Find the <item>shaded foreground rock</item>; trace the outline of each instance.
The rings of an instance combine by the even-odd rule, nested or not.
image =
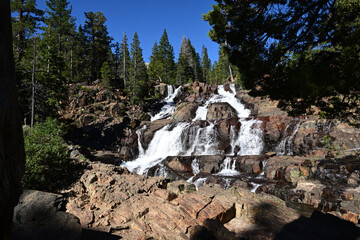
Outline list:
[[[78,218],[69,213],[65,212],[66,199],[61,195],[36,191],[26,190],[20,198],[19,203],[15,208],[14,213],[14,224],[15,224],[12,235],[12,239],[17,240],[29,239],[32,240],[46,240],[50,239],[59,240],[67,239],[72,240],[79,240],[83,239],[82,229]]]

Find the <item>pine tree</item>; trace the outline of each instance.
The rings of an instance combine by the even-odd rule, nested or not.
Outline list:
[[[157,43],[156,41],[152,49],[152,55],[150,56],[150,60],[148,72],[150,82],[155,85],[156,84],[164,81],[162,78],[162,74],[164,71],[164,65],[162,61],[162,56],[160,55],[159,46]]]
[[[168,37],[168,35],[165,28],[162,36],[159,42],[158,50],[161,58],[159,59],[163,66],[162,77],[163,81],[168,84],[173,84],[175,80],[176,67],[175,62],[174,52],[173,48],[170,43]]]
[[[130,81],[129,86],[132,96],[131,102],[136,103],[134,102],[139,103],[143,102],[144,97],[147,95],[148,86],[147,85],[147,71],[145,63],[143,59],[142,50],[140,46],[140,43],[139,38],[137,33],[135,32],[132,43],[131,44],[131,60],[130,77]]]
[[[86,18],[83,30],[85,38],[86,50],[86,55],[88,62],[87,70],[89,74],[89,79],[93,81],[100,78],[100,70],[104,62],[108,60],[110,50],[110,45],[112,38],[109,37],[107,28],[105,24],[106,19],[102,12],[85,12],[85,18]]]
[[[187,38],[183,37],[178,61],[177,78],[178,85],[181,81],[182,84],[189,82],[196,81],[202,81],[202,72],[200,64],[200,57],[191,43],[190,39],[185,39]]]
[[[47,0],[46,3],[48,9],[46,10],[47,16],[45,20],[44,34],[43,37],[48,44],[47,48],[52,48],[51,53],[55,55],[50,57],[48,53],[48,59],[47,59],[49,67],[56,68],[56,71],[53,73],[57,79],[70,78],[72,74],[72,52],[74,43],[75,29],[75,19],[71,16],[72,8],[67,0]],[[57,61],[50,61],[55,59]]]
[[[115,79],[119,79],[120,77],[120,55],[121,53],[120,46],[119,42],[116,42],[114,46],[115,50],[114,51],[114,71],[113,69]]]
[[[120,46],[120,63],[119,70],[120,78],[122,78],[124,83],[124,88],[127,88],[128,81],[130,80],[130,62],[131,64],[127,37],[125,33],[123,35],[123,40]]]
[[[226,52],[224,47],[220,47],[219,52],[219,58],[218,63],[215,70],[217,75],[218,83],[222,84],[227,81],[235,82],[240,79],[240,75],[237,67],[236,67],[229,62],[229,57],[227,52]]]
[[[202,73],[203,81],[208,84],[209,84],[210,80],[209,82],[211,67],[211,61],[208,56],[207,48],[204,45],[202,48],[202,56],[201,61]]]
[[[44,12],[36,7],[36,0],[11,0],[11,12],[16,14],[12,18],[13,26],[12,24],[13,33],[14,39],[13,37],[14,48],[15,62],[18,68],[23,59],[26,50],[29,44],[31,37],[38,28],[39,27],[39,23],[42,19]],[[27,62],[27,60],[24,61]]]

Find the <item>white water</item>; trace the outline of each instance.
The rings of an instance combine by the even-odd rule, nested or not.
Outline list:
[[[228,158],[225,158],[223,163],[221,164],[220,168],[220,172],[219,172],[215,175],[226,176],[235,176],[240,174],[241,173],[236,170],[236,161],[234,158],[232,165],[231,163],[232,159],[230,157],[226,157]]]
[[[170,117],[174,113],[176,109],[176,104],[175,106],[174,100],[180,93],[181,95],[181,86],[179,87],[174,91],[174,87],[170,85],[167,86],[168,90],[168,94],[166,98],[164,99],[165,105],[161,108],[160,112],[156,114],[157,115],[151,117],[151,121],[153,121]]]
[[[288,132],[290,127],[293,123],[294,122],[290,122],[286,127],[284,131],[285,136],[276,148],[277,155],[293,155],[293,141],[299,129],[300,125],[300,120],[298,120],[295,125],[293,130],[289,135]]]
[[[192,156],[225,154],[224,152],[218,149],[219,145],[217,132],[214,123],[210,122],[204,127],[200,126],[196,120],[206,120],[207,107],[210,103],[217,102],[228,102],[237,112],[239,117],[246,118],[250,115],[250,110],[246,109],[242,103],[235,97],[236,93],[235,86],[231,86],[232,93],[225,91],[223,86],[218,86],[218,94],[213,95],[203,106],[198,108],[196,116],[192,122],[181,122],[166,126],[156,132],[148,147],[145,151],[139,149],[139,154],[138,158],[131,162],[126,162],[125,165],[130,171],[140,174],[147,173],[147,170],[161,162],[168,156]],[[230,142],[232,150],[232,154],[243,155],[260,155],[263,148],[263,138],[262,131],[260,127],[261,121],[250,119],[252,120],[240,119],[241,127],[239,132],[232,131]],[[226,176],[231,176],[239,174],[235,169],[235,165],[231,166],[224,162],[224,165],[219,174]],[[171,102],[181,89],[177,88],[166,101]],[[152,118],[158,118],[157,116],[161,114],[161,119],[166,115],[161,112]],[[239,146],[240,150],[234,154],[235,146]],[[143,132],[139,131],[138,136]],[[166,112],[167,110],[161,111]]]
[[[232,155],[261,155],[264,146],[263,137],[263,132],[260,127],[262,122],[258,120],[252,119],[250,120],[240,120],[241,126],[239,133],[236,134],[234,126],[231,127],[230,131],[232,151]],[[235,153],[236,145],[241,149]]]
[[[199,107],[197,110],[194,120],[206,120],[207,111],[208,107],[211,103],[227,103],[233,107],[237,112],[237,116],[240,118],[248,118],[251,112],[249,109],[245,109],[245,106],[235,97],[236,93],[235,85],[234,84],[230,84],[230,89],[234,92],[230,93],[230,92],[224,90],[224,86],[222,85],[218,86],[218,94],[213,95],[204,105]]]
[[[144,155],[144,151],[145,152],[140,140],[141,140],[141,136],[144,131],[145,131],[147,127],[145,124],[144,126],[136,131],[136,133],[138,137],[138,143],[139,155]]]

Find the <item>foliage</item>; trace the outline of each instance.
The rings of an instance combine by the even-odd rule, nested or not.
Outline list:
[[[109,37],[106,25],[105,26],[106,18],[102,12],[91,12],[85,12],[85,23],[83,27],[84,40],[85,48],[86,49],[85,54],[88,60],[87,71],[90,73],[89,80],[93,81],[100,78],[100,70],[104,62],[108,60],[108,54],[111,52],[110,45],[112,38]]]
[[[166,29],[164,31],[158,45],[156,41],[152,50],[152,54],[150,58],[149,71],[149,76],[151,80],[154,84],[157,82],[162,82],[168,84],[175,84],[176,67],[174,58],[174,51],[172,46],[169,41]]]
[[[190,40],[183,37],[178,61],[177,72],[177,84],[181,85],[189,82],[196,81],[202,81],[202,73],[199,54],[196,51]]]
[[[62,137],[64,133],[62,127],[58,125],[55,119],[48,118],[43,122],[39,122],[35,123],[34,128],[24,127],[24,138],[26,157],[25,176],[24,174],[23,183],[25,189],[49,190],[59,181],[61,181],[62,172],[68,163],[67,152],[67,148],[63,141]]]
[[[203,45],[202,49],[201,60],[202,75],[203,73],[202,77],[205,83],[210,83],[210,75],[211,65],[211,61],[208,56],[207,48]]]
[[[137,33],[135,32],[131,46],[131,59],[130,74],[130,78],[129,89],[132,95],[131,100],[132,103],[142,103],[147,94],[148,89],[147,74],[147,70],[143,58],[142,54],[142,50],[140,46],[140,41]]]
[[[120,77],[123,79],[124,83],[124,88],[126,88],[129,80],[130,80],[130,55],[129,51],[128,40],[126,35],[124,32],[123,39],[123,40],[120,46],[120,67],[119,65],[120,73]]]
[[[106,90],[108,94],[111,94],[111,81],[110,83],[112,76],[112,70],[108,62],[104,62],[100,70],[101,74],[101,84]]]
[[[343,96],[343,102],[350,106],[359,104],[360,98],[359,93],[360,87],[358,83],[360,76],[360,2],[353,0],[332,0],[318,1],[314,0],[305,2],[299,0],[277,1],[217,0],[218,4],[213,6],[213,10],[202,16],[204,20],[208,21],[212,28],[209,33],[211,39],[225,46],[230,56],[230,61],[237,66],[242,74],[245,87],[252,90],[252,94],[268,95],[273,98],[281,100],[283,107],[296,113],[304,113],[310,104],[327,107],[333,103],[323,102],[323,98],[332,98],[339,95]],[[348,108],[340,109],[336,111],[348,111]]]

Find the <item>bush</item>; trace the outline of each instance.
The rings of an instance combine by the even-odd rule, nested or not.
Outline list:
[[[29,189],[45,190],[50,191],[61,179],[62,173],[68,162],[67,146],[64,144],[63,139],[64,132],[61,126],[57,124],[56,119],[48,118],[43,122],[36,123],[32,129],[29,127],[24,127],[23,131],[24,133],[24,138],[26,157],[25,174],[23,180],[23,184],[24,188]]]

